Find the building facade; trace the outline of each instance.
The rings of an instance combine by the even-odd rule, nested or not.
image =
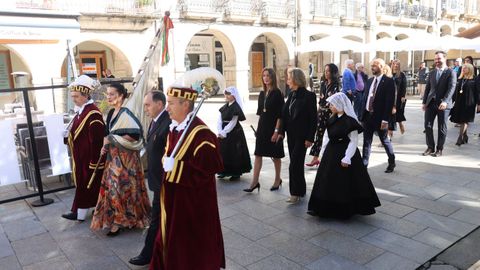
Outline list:
[[[171,31],[170,49],[171,61],[160,70],[164,86],[173,82],[188,70],[202,66],[214,67],[224,74],[228,85],[235,85],[242,91],[244,98],[262,88],[261,72],[264,67],[273,67],[277,72],[281,89],[285,83],[284,72],[289,64],[306,69],[309,62],[314,64],[316,73],[321,73],[324,65],[333,61],[343,69],[343,60],[352,58],[357,62],[369,62],[374,56],[387,59],[399,58],[406,70],[416,67],[420,61],[433,59],[432,51],[396,52],[394,47],[384,51],[373,50],[358,52],[353,48],[341,51],[319,47],[317,51],[303,53],[298,50],[303,44],[329,37],[341,42],[373,43],[385,38],[400,40],[408,38],[428,43],[428,37],[457,34],[480,20],[480,0],[415,0],[411,3],[407,0],[195,0],[30,0],[8,0],[0,2],[0,88],[14,88],[16,83],[11,73],[24,71],[28,76],[28,85],[35,86],[63,81],[67,74],[66,70],[67,40],[79,72],[100,78],[105,69],[110,69],[115,77],[131,77],[135,75],[143,60],[164,12],[169,10],[175,27]],[[52,110],[52,94],[45,91],[35,95],[36,108],[48,112]],[[449,59],[467,55],[480,58],[475,51],[453,51],[449,51]],[[0,94],[0,107],[19,98],[12,94]]]

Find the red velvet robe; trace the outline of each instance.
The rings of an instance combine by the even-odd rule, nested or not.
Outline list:
[[[104,157],[99,165],[94,179],[90,188],[87,187],[95,167],[97,164],[101,149],[103,145],[103,139],[105,135],[105,126],[102,114],[94,104],[90,104],[85,106],[81,114],[75,117],[68,137],[68,143],[72,157],[72,175],[76,188],[75,195],[71,210],[75,214],[78,208],[86,208],[95,207],[97,202],[102,175],[104,167]]]
[[[150,266],[150,270],[217,270],[225,267],[225,255],[218,208],[215,174],[223,170],[223,166],[217,138],[200,119],[195,118],[179,151],[175,158],[175,164],[173,170],[165,174],[162,184],[160,199],[161,208],[160,225],[155,244],[154,251]],[[182,132],[177,133],[169,132],[166,156],[170,156]]]

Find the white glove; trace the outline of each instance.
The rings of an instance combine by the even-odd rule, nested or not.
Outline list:
[[[62,132],[62,136],[65,138],[67,138],[69,134],[69,130],[63,130]]]
[[[172,157],[166,157],[164,160],[163,167],[165,172],[169,172],[173,170],[175,159]]]

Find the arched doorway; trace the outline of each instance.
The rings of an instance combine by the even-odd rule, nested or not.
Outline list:
[[[31,71],[25,60],[19,53],[9,46],[0,44],[0,89],[7,89],[32,86],[31,79]],[[0,93],[0,108],[3,109],[7,103],[23,103],[23,98],[22,93],[19,92],[15,93]],[[13,73],[23,73],[24,75],[14,78]],[[36,108],[34,100],[30,99],[31,104]],[[33,98],[33,95],[29,97]]]
[[[113,45],[107,42],[98,40],[88,40],[90,41],[85,41],[78,44],[72,48],[77,68],[79,74],[85,74],[93,78],[98,79],[106,76],[103,73],[106,69],[110,70],[113,76],[118,77],[132,77],[132,69],[130,63],[124,53],[119,49]],[[66,58],[65,59],[62,68],[62,77],[67,77]]]
[[[228,86],[236,84],[236,64],[235,51],[232,43],[228,37],[221,31],[213,29],[208,29],[196,33],[190,40],[185,51],[184,61],[186,70],[191,70],[200,67],[211,67],[216,69],[223,74],[226,80],[226,85]]]
[[[285,81],[285,71],[289,62],[289,56],[288,49],[283,39],[275,33],[262,33],[253,40],[249,53],[250,73],[249,87],[250,91],[259,91],[263,88],[262,77],[262,71],[264,67],[270,67],[274,69],[277,75],[278,84],[281,89],[284,89]]]

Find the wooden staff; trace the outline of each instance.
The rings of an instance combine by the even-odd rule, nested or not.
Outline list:
[[[101,160],[103,156],[103,154],[101,153],[97,162],[94,170],[87,186],[87,189],[91,189],[90,188],[96,175],[97,170]]]

